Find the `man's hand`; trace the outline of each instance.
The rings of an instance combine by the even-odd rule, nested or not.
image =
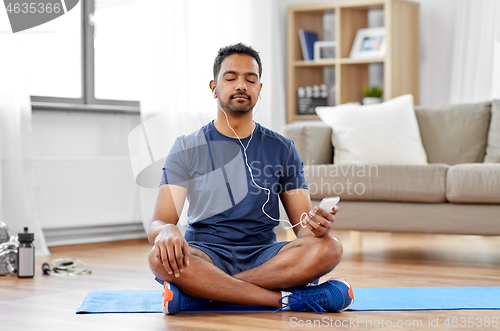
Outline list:
[[[188,244],[176,225],[171,224],[167,224],[161,228],[160,233],[156,236],[153,249],[156,253],[157,260],[162,262],[163,266],[170,275],[173,274],[178,278],[183,270],[183,267],[189,265],[189,248]]]
[[[313,211],[309,211],[308,217],[305,218],[305,222],[307,227],[316,237],[320,237],[328,233],[334,221],[334,215],[338,212],[339,208],[336,206],[330,211],[328,212],[321,208],[315,206]]]

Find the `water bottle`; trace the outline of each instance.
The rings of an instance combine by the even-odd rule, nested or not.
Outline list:
[[[17,260],[18,262],[18,274],[17,272],[19,278],[34,278],[34,272],[35,250],[33,245],[34,237],[34,233],[28,233],[28,229],[26,226],[24,229],[24,233],[19,233],[18,236],[19,244]]]

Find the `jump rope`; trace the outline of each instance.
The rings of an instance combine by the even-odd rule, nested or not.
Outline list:
[[[291,229],[300,224],[304,228],[306,228],[306,218],[310,216],[305,212],[301,213],[300,220],[296,225],[292,225],[290,221],[282,219],[277,219],[269,215],[265,210],[265,205],[269,202],[271,193],[270,189],[261,186],[256,183],[254,179],[252,170],[248,163],[248,157],[246,152],[249,145],[253,137],[255,127],[246,146],[245,147],[240,138],[236,133],[234,129],[230,126],[227,114],[219,105],[218,99],[215,95],[215,87],[212,91],[218,107],[225,115],[227,124],[237,138],[243,149],[245,159],[245,163],[250,175],[252,181],[255,186],[267,192],[267,198],[266,202],[262,205],[261,210],[266,216],[272,220],[280,222],[286,222],[291,225],[286,227],[286,229]],[[258,106],[260,106],[260,93],[258,99]],[[254,116],[258,109],[258,108],[253,112]]]

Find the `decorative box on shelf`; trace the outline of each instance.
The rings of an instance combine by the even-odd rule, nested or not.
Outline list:
[[[315,108],[321,106],[326,106],[328,101],[327,99],[328,95],[328,86],[324,84],[320,86],[316,85],[312,86],[301,87],[297,89],[297,114],[301,115],[312,114],[316,114]]]
[[[327,104],[327,98],[325,97],[301,97],[297,96],[297,114],[303,115],[310,114],[316,114],[315,109],[317,107],[322,106],[326,106]]]

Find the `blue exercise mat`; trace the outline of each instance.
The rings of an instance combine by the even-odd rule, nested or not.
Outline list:
[[[87,313],[163,313],[162,306],[163,299],[161,290],[122,291],[113,291],[91,290],[76,313],[78,314]],[[272,307],[239,305],[234,304],[218,303],[213,302],[209,304],[201,309],[196,311],[184,311],[189,313],[202,312],[206,313],[213,312],[253,312],[274,311],[277,309]]]
[[[500,309],[500,287],[396,287],[392,288],[354,288],[355,301],[349,310],[365,311],[440,310],[475,309]],[[102,291],[94,290],[89,293],[76,313],[162,313],[162,301],[161,290],[139,291]],[[274,311],[274,308],[257,306],[250,306],[215,303],[193,312],[253,312]]]
[[[396,287],[392,288],[353,288],[355,301],[349,310],[366,311],[437,310],[478,309],[500,309],[500,287]]]
[[[76,313],[155,313],[162,312],[162,290],[116,291],[91,290]]]

